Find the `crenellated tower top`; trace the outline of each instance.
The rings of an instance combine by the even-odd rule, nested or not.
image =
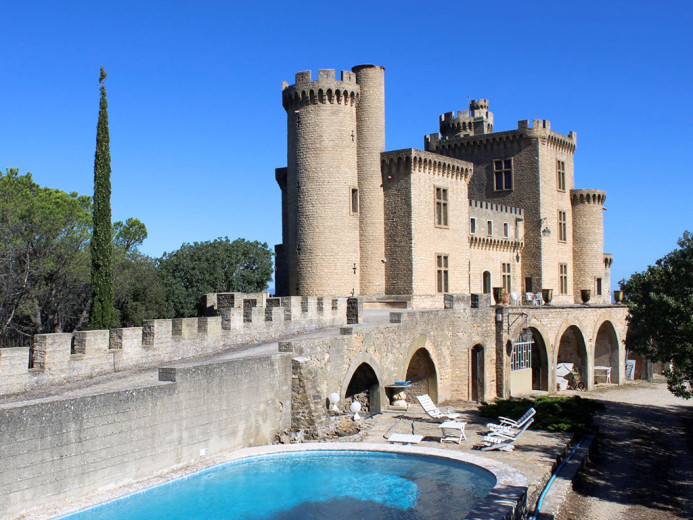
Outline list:
[[[440,116],[440,132],[443,138],[451,138],[478,135],[485,134],[493,132],[493,113],[489,111],[489,102],[487,99],[471,100],[469,106],[469,110],[461,110],[456,114],[453,112],[449,112]]]
[[[360,94],[360,88],[356,81],[356,72],[346,71],[341,71],[341,79],[337,81],[334,69],[319,69],[317,80],[313,80],[311,71],[302,71],[295,74],[295,84],[289,85],[285,80],[282,84],[282,100],[285,110],[296,110],[303,106],[310,104],[341,104],[355,106],[358,102]]]

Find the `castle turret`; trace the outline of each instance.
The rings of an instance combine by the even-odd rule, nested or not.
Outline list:
[[[286,194],[288,232],[282,248],[283,258],[289,278],[288,293],[292,295],[346,295],[359,291],[359,224],[357,158],[357,131],[356,108],[361,92],[354,73],[345,70],[341,74],[341,80],[336,80],[334,70],[319,70],[317,81],[312,81],[311,71],[297,72],[295,85],[283,85],[283,105],[287,113],[288,132]]]
[[[385,246],[384,239],[383,183],[380,162],[380,154],[385,151],[384,67],[372,65],[360,65],[352,68],[360,88],[360,97],[357,109],[357,144],[359,219],[360,271],[360,294],[371,295],[385,295],[385,266],[383,262]]]
[[[440,116],[440,133],[443,139],[488,134],[493,132],[493,113],[489,111],[489,102],[487,99],[471,100],[469,106],[469,110],[462,110],[458,111],[457,115],[453,112],[449,112]]]
[[[587,289],[591,291],[591,301],[603,303],[605,296],[605,290],[609,290],[608,280],[604,280],[605,274],[605,268],[603,248],[603,212],[606,195],[603,190],[581,189],[574,189],[569,192],[571,196],[573,231],[573,263],[574,267],[573,280],[573,292],[576,303],[581,302],[581,290]]]

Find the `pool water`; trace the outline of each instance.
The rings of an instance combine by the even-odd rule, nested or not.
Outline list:
[[[470,464],[435,457],[396,453],[353,451],[302,451],[252,457],[217,466],[175,481],[61,518],[72,520],[111,520],[116,519],[139,520],[232,520],[347,520],[419,520],[449,518],[463,518],[495,485],[496,479],[490,472]]]

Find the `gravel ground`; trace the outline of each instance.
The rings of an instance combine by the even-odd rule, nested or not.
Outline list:
[[[578,476],[556,520],[599,520],[603,519],[654,520],[667,520],[677,518],[693,518],[693,403],[673,396],[662,380],[653,382],[640,381],[620,387],[601,388],[584,396],[604,402],[606,409],[601,418],[600,432],[585,466]]]

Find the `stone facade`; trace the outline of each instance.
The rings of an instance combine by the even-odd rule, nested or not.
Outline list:
[[[609,263],[603,259],[603,228],[601,212],[606,195],[599,190],[574,190],[574,155],[577,139],[574,131],[565,136],[552,131],[548,120],[520,121],[516,130],[493,132],[494,117],[487,99],[472,100],[468,110],[440,115],[439,132],[425,136],[425,150],[384,151],[384,68],[365,64],[343,73],[339,82],[333,70],[321,70],[313,82],[310,71],[298,72],[295,85],[284,84],[283,97],[288,123],[287,167],[277,169],[277,179],[282,191],[283,242],[277,246],[276,286],[278,295],[409,295],[412,301],[439,307],[444,293],[490,292],[492,287],[504,287],[517,295],[551,288],[556,304],[580,303],[582,290],[590,290],[592,303],[610,303]]]

